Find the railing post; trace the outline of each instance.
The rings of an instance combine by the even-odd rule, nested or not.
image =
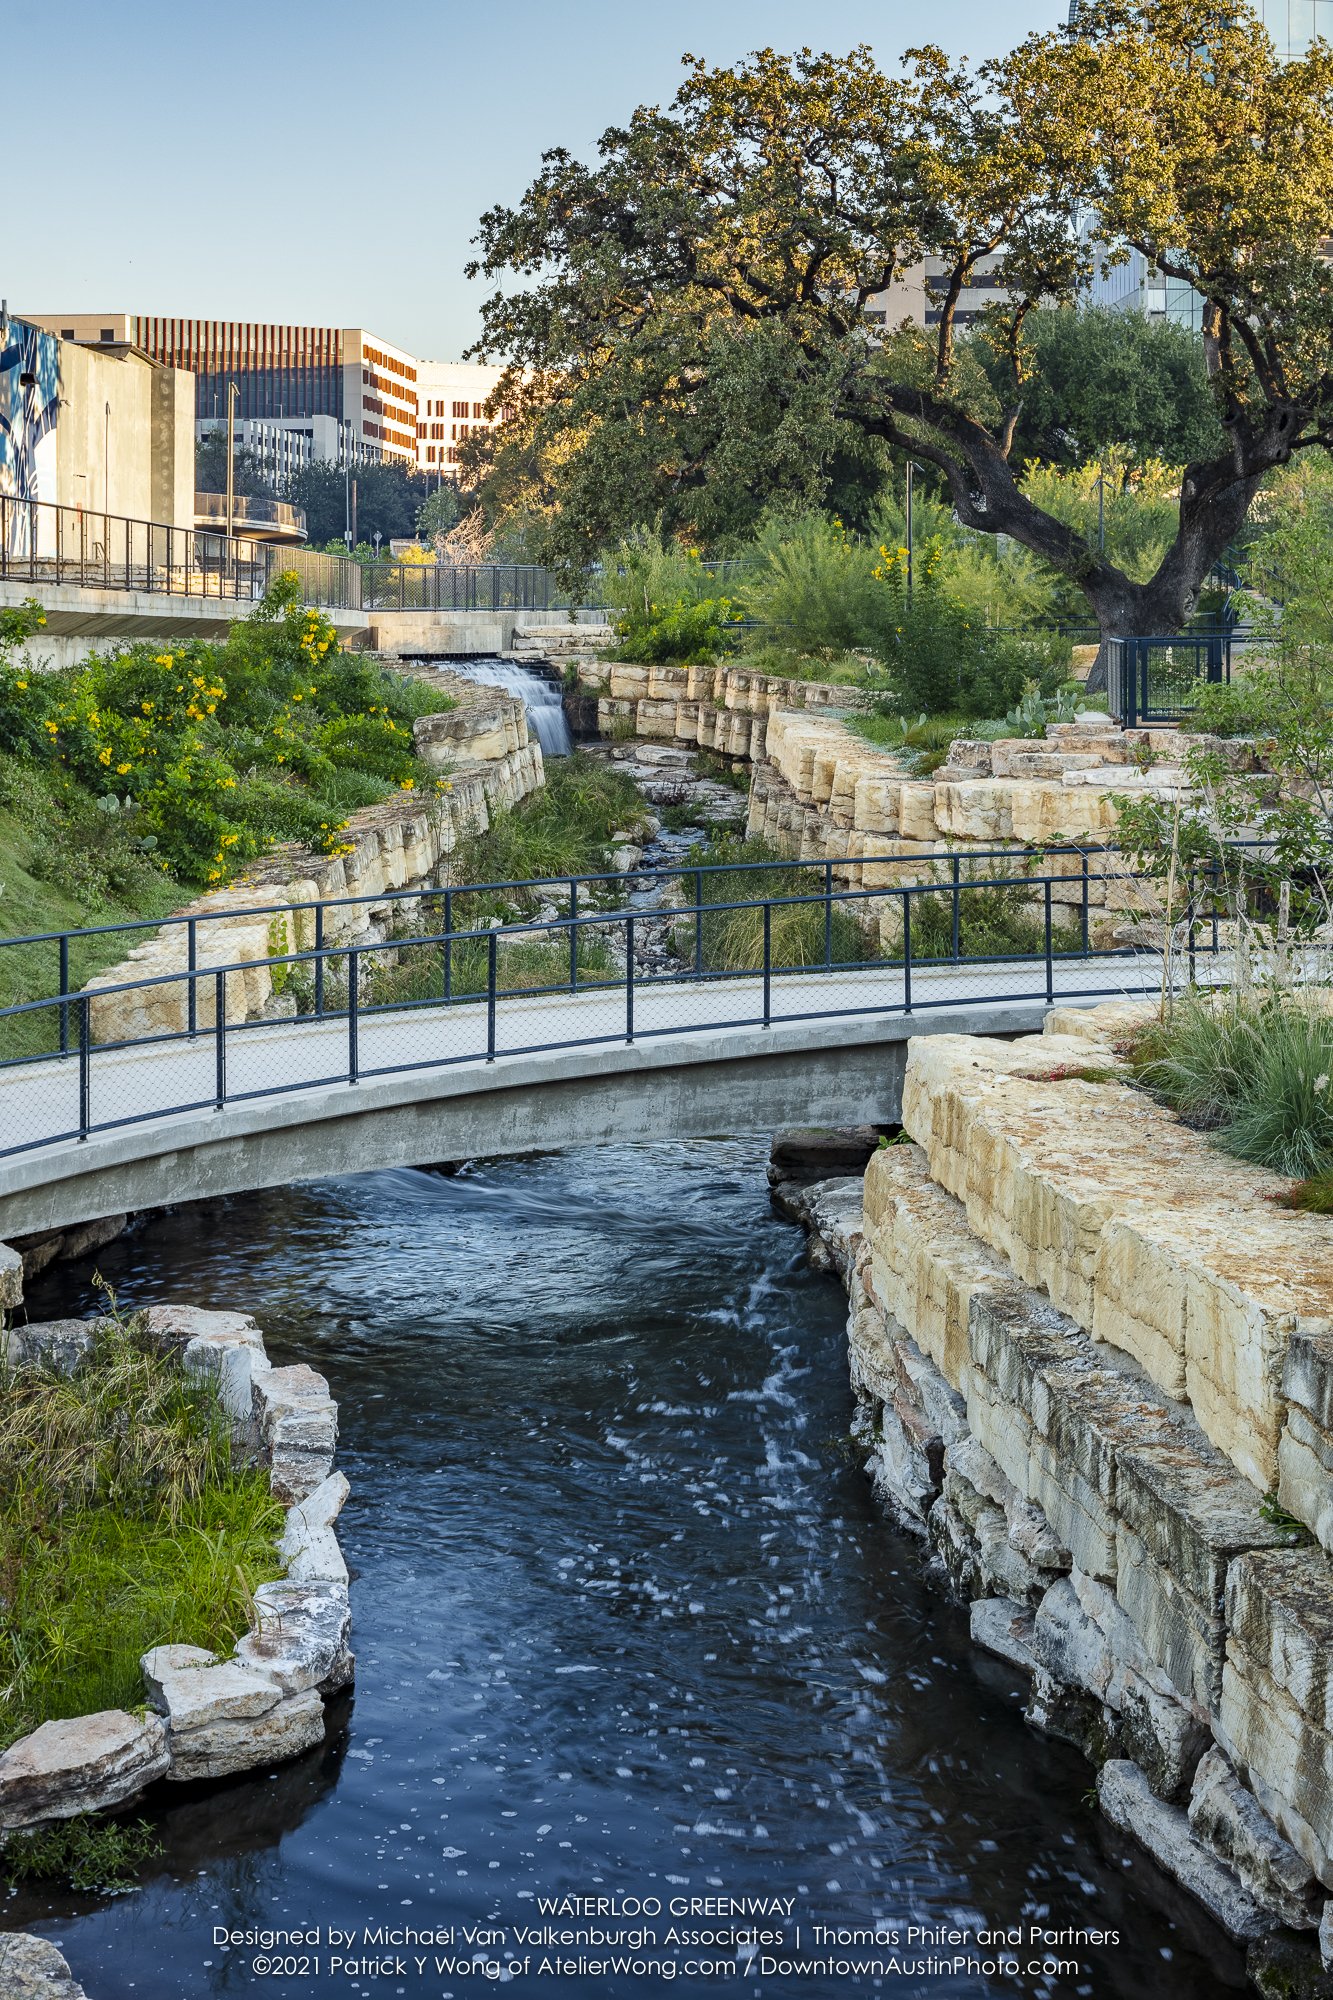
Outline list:
[[[187,960],[188,974],[187,1019],[188,1032],[191,1039],[197,1038],[197,928],[196,919],[190,918],[187,924]]]
[[[771,921],[772,907],[771,902],[765,901],[763,909],[763,1026],[766,1030],[771,1024]]]
[[[1081,853],[1081,908],[1080,912],[1081,930],[1081,949],[1086,956],[1089,951],[1089,906],[1090,890],[1088,856],[1085,848]]]
[[[826,859],[824,866],[824,897],[825,901],[824,924],[824,932],[825,970],[832,970],[832,861]],[[766,904],[766,930],[767,924],[768,907]]]
[[[1054,1003],[1053,932],[1053,887],[1051,878],[1048,874],[1044,882],[1044,930],[1046,973],[1046,997],[1048,1005]]]
[[[571,992],[575,991],[577,986],[578,956],[578,934],[577,911],[578,887],[576,878],[570,878],[569,884],[570,898],[569,910],[570,922],[569,976]]]
[[[214,976],[215,1042],[215,1109],[220,1112],[224,1107],[226,1099],[226,1009],[225,972],[219,969]]]
[[[453,938],[452,889],[446,888],[444,895],[443,984],[443,999],[447,1003],[452,999],[452,946]]]
[[[496,1005],[498,941],[495,931],[491,930],[488,941],[487,1053],[487,1062],[494,1062],[496,1053]]]
[[[951,860],[952,888],[951,955],[955,965],[960,959],[961,914],[960,907],[961,888],[960,883],[960,857],[955,853]]]
[[[632,1043],[634,1038],[634,916],[626,915],[626,1043]]]
[[[314,951],[315,949],[314,1000],[316,1018],[323,1018],[325,999],[324,912],[323,903],[318,902],[315,911]]]
[[[91,1091],[91,999],[85,994],[79,1001],[79,1130],[78,1137],[81,1142],[87,1139],[90,1127]]]
[[[704,967],[702,921],[703,912],[702,895],[702,869],[695,869],[695,903],[696,925],[694,967],[695,977],[702,977]]]
[[[348,1084],[356,1084],[359,1080],[359,950],[353,946],[348,952]]]
[[[62,934],[59,943],[59,990],[63,1001],[69,990],[69,939],[67,934]],[[63,1003],[59,1010],[59,1046],[62,1057],[68,1053],[69,1043],[69,1006]]]
[[[904,992],[903,1012],[909,1015],[912,1011],[912,998],[911,981],[912,959],[910,910],[910,889],[904,888],[902,892],[903,910],[903,946]]]

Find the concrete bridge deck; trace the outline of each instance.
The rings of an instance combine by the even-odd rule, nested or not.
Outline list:
[[[802,1123],[840,1124],[896,1121],[908,1038],[919,1033],[1011,1034],[1038,1030],[1049,1003],[1041,961],[914,970],[911,1013],[904,1012],[902,968],[776,976],[771,983],[771,1026],[762,1026],[762,976],[636,985],[630,1042],[624,988],[498,1001],[494,1060],[488,1062],[486,1002],[362,1014],[357,1029],[358,1080],[350,1083],[347,1018],[293,1020],[228,1028],[225,1037],[225,1103],[217,1109],[217,1035],[90,1052],[88,1138],[67,1137],[79,1127],[79,1062],[73,1057],[0,1069],[0,1147],[29,1146],[0,1160],[0,1237],[58,1228],[110,1214],[336,1174],[619,1140],[716,1136]],[[1058,1001],[1140,997],[1158,990],[1160,962],[1147,956],[1055,961],[1051,994]]]

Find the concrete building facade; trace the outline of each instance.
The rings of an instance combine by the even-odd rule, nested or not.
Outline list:
[[[203,428],[226,419],[229,384],[237,385],[237,419],[271,430],[273,451],[279,451],[276,433],[286,431],[309,443],[309,456],[354,463],[369,457],[417,463],[417,361],[412,355],[364,327],[333,328],[99,312],[31,314],[34,323],[66,341],[100,349],[126,343],[166,366],[187,371],[194,378],[195,420]]]
[[[421,470],[456,480],[459,447],[474,431],[491,429],[501,420],[499,413],[487,416],[486,405],[504,373],[501,367],[475,363],[422,360],[418,364],[417,464]]]
[[[0,334],[0,494],[185,528],[194,526],[194,384],[188,374],[155,361],[127,341],[114,338],[93,348],[56,336],[30,321],[10,319]]]

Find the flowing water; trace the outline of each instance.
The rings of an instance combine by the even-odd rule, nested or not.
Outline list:
[[[569,755],[573,747],[570,731],[564,714],[560,687],[542,676],[510,660],[458,658],[447,661],[449,671],[486,685],[499,686],[523,699],[527,708],[529,728],[541,746],[543,757]]]
[[[691,1995],[740,1979],[755,1996],[888,1994],[944,2000],[1017,1993],[1198,2000],[1240,1983],[1239,1963],[1218,1932],[1087,1808],[1088,1766],[1022,1724],[1018,1677],[969,1647],[965,1615],[924,1579],[921,1547],[885,1521],[849,1451],[843,1293],[805,1267],[801,1234],[771,1211],[759,1141],[607,1148],[476,1166],[453,1178],[409,1170],[287,1189],[168,1213],[96,1257],[127,1306],[163,1299],[253,1310],[278,1361],[306,1360],[328,1375],[341,1406],[340,1461],[353,1487],[339,1530],[353,1573],[356,1691],[331,1710],[328,1745],[291,1766],[153,1802],[167,1850],[126,1897],[11,1894],[3,1920],[58,1940],[93,2000],[217,2000],[252,1994],[460,1999],[491,1979],[528,1998],[634,2000],[677,1969]],[[541,1974],[540,1960],[578,1960],[579,1947],[532,1951],[517,1930],[546,1923],[538,1899],[567,1895],[663,1899],[647,1928],[664,1937],[671,1898],[790,1897],[784,1954],[814,1962],[816,1927],[897,1927],[912,1973],[768,1973],[744,1945],[649,1952],[650,1969]],[[256,1949],[215,1943],[213,1929],[304,1928],[454,1930],[455,1945],[397,1953],[404,1969],[334,1971],[325,1941],[302,1971],[259,1973]],[[907,1925],[974,1929],[981,1924],[1118,1932],[1119,1943],[1067,1947],[1068,1973],[1011,1976],[950,1966],[951,1945],[907,1939]],[[92,1309],[88,1262],[52,1271],[30,1291],[33,1318]]]

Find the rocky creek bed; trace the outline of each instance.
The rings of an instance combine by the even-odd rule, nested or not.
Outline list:
[[[129,1308],[171,1295],[255,1315],[276,1364],[317,1368],[340,1406],[339,1460],[353,1491],[338,1526],[351,1573],[358,1687],[330,1700],[326,1739],[299,1758],[251,1776],[159,1789],[148,1802],[166,1847],[131,1897],[11,1894],[2,1921],[59,1947],[92,2000],[180,2000],[278,1990],[244,1950],[214,1943],[215,1928],[471,1924],[514,1934],[543,1894],[782,1895],[810,1924],[1029,1925],[1118,1938],[1070,1948],[1075,1975],[941,1972],[923,1989],[956,2000],[1016,1992],[1194,2000],[1245,1984],[1243,1956],[1193,1900],[1085,1802],[1088,1766],[1067,1743],[1033,1735],[1019,1716],[1027,1677],[972,1645],[966,1615],[924,1576],[920,1543],[884,1517],[848,1435],[845,1299],[831,1278],[807,1269],[800,1232],[769,1206],[766,1137],[687,1147],[624,1147],[473,1167],[450,1179],[412,1171],[296,1188],[177,1212],[30,1283],[28,1310],[45,1321],[93,1310],[95,1265]],[[478,1977],[354,1982],[327,1967],[291,1990],[464,1994]],[[820,1996],[916,1990],[901,1980],[809,1975],[800,1988]],[[564,1988],[637,2000],[645,1981],[629,1972]],[[792,1990],[757,1970],[747,1983],[761,1996]],[[518,1975],[507,1981],[519,1994],[552,1987]]]

